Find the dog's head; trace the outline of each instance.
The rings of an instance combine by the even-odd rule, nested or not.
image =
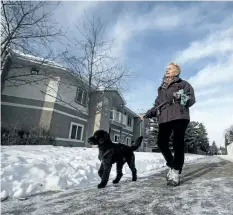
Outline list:
[[[110,141],[110,135],[108,134],[109,133],[103,130],[98,130],[96,131],[95,131],[93,136],[92,136],[88,139],[88,143],[91,145],[99,145],[103,144],[108,141]]]

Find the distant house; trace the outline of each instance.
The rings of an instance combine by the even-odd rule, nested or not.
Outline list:
[[[111,139],[115,142],[122,141],[126,144],[130,145],[138,136],[144,134],[145,129],[140,122],[140,116],[125,106],[126,102],[120,92],[116,90],[110,90],[104,91],[100,90],[92,92],[91,101],[91,107],[88,114],[87,107],[88,94],[87,91],[88,83],[83,79],[73,75],[70,71],[58,64],[35,57],[30,55],[26,55],[19,52],[10,50],[4,63],[1,75],[2,81],[1,102],[2,125],[9,125],[18,128],[27,128],[40,127],[48,129],[56,139],[56,145],[67,146],[84,146],[88,137],[96,130],[103,129],[109,132]],[[98,106],[102,106],[101,111],[96,111]],[[97,100],[101,95],[103,99]]]

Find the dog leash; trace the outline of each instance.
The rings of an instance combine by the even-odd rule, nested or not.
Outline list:
[[[156,109],[158,116],[160,113],[159,109],[164,105],[169,102],[166,101],[162,103],[155,108],[155,111]],[[130,133],[129,131],[128,133],[124,138],[122,142],[124,142],[124,141],[126,138],[127,137],[131,134]],[[142,119],[135,125],[138,126],[143,120]]]

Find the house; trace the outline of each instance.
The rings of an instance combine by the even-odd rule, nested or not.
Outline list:
[[[87,107],[88,95],[87,91],[88,87],[88,83],[85,79],[74,74],[62,66],[53,62],[42,59],[16,51],[8,50],[7,58],[5,60],[1,75],[2,80],[1,103],[2,125],[10,125],[16,128],[25,128],[27,129],[39,127],[49,130],[56,140],[56,145],[65,146],[83,146],[87,143],[87,139],[95,130],[102,129],[109,131],[111,139],[115,142],[122,141],[126,144],[130,145],[139,135],[143,135],[144,129],[140,121],[140,116],[135,113],[126,106],[126,102],[121,93],[117,90],[96,90],[90,95],[91,99],[91,106],[89,111]]]

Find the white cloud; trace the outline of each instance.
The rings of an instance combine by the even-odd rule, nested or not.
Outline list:
[[[200,88],[208,90],[214,86],[221,84],[228,84],[233,83],[233,50],[232,48],[232,53],[227,56],[216,56],[217,60],[222,62],[211,63],[207,65],[201,70],[196,74],[194,76],[190,77],[188,81],[196,88],[198,89]],[[232,41],[232,47],[233,45],[233,39]]]
[[[218,56],[227,52],[232,52],[233,50],[233,27],[229,27],[231,28],[228,28],[223,31],[219,31],[213,34],[209,34],[207,37],[200,41],[195,41],[191,43],[187,49],[180,51],[174,61],[180,64],[183,64],[189,61],[193,61],[198,60],[202,58],[209,57]]]
[[[193,41],[188,48],[176,54],[176,62],[186,63],[191,61],[195,61],[194,65],[198,65],[199,60],[203,60],[207,57],[214,57],[215,61],[210,62],[199,71],[195,75],[191,76],[188,80],[197,92],[197,102],[192,109],[191,114],[191,119],[197,121],[203,122],[206,126],[211,143],[214,139],[218,145],[224,145],[223,131],[231,124],[233,124],[233,87],[225,87],[227,86],[231,86],[233,82],[233,28],[226,28],[221,31],[207,35],[206,37],[201,40]]]
[[[139,14],[138,11],[123,13],[115,25],[110,32],[108,36],[111,38],[115,38],[116,44],[114,50],[114,55],[120,57],[124,56],[125,46],[128,40],[139,32],[156,29],[157,30],[167,30],[171,31],[172,29],[190,27],[198,24],[201,20],[202,16],[199,12],[198,7],[189,7],[184,10],[180,10],[180,8],[176,7],[169,7],[165,5],[159,5],[155,4],[155,5],[149,13],[143,14]]]
[[[233,106],[233,100],[232,96],[227,94],[222,96],[214,97],[214,95],[208,94],[209,97],[198,101],[198,97],[197,100],[197,101],[194,107],[195,110],[199,110],[204,109],[204,110],[209,109],[217,109],[228,106]]]
[[[203,90],[196,91],[196,97],[202,97],[210,94],[214,94],[219,92],[220,91],[220,87],[213,87],[215,88],[210,88],[203,91]]]
[[[96,1],[80,1],[74,2],[76,1],[71,2],[67,1],[67,2],[64,1],[58,8],[56,11],[55,15],[57,22],[64,25],[66,27],[73,27],[73,24],[77,24],[82,22],[85,14],[84,11],[88,16],[88,14],[92,14],[95,9],[98,5],[98,2]]]

